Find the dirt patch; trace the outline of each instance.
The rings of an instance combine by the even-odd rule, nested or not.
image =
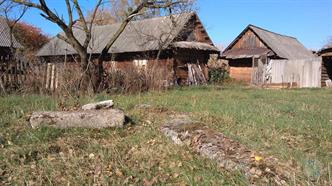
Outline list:
[[[194,151],[203,156],[216,161],[221,168],[230,171],[240,171],[249,179],[251,183],[264,182],[279,185],[286,185],[286,182],[289,181],[291,169],[280,165],[277,158],[271,157],[263,157],[262,153],[257,152],[249,149],[245,146],[236,141],[229,138],[220,133],[210,129],[205,125],[191,120],[187,115],[177,115],[175,116],[171,116],[162,127],[161,130],[167,137],[171,138],[174,143],[180,145],[187,145]]]

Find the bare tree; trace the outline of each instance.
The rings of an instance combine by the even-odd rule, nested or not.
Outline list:
[[[97,25],[104,25],[111,24],[117,22],[116,18],[112,15],[111,11],[108,7],[102,6],[97,12],[94,19],[94,24]],[[91,22],[93,15],[93,11],[89,10],[87,13],[87,19],[90,23]]]
[[[58,25],[63,31],[65,35],[58,35],[58,37],[66,42],[73,47],[80,57],[81,70],[82,76],[80,86],[83,91],[87,90],[91,81],[92,73],[92,68],[88,56],[88,49],[92,36],[92,29],[95,17],[99,8],[103,2],[103,0],[98,0],[92,14],[92,18],[89,22],[84,15],[80,3],[76,0],[65,0],[68,15],[69,19],[67,22],[54,11],[50,9],[45,0],[39,0],[39,3],[35,3],[28,0],[10,0],[15,3],[40,10],[42,12],[41,16],[50,21]],[[130,21],[136,16],[144,14],[144,9],[162,9],[169,8],[182,2],[179,0],[141,0],[140,3],[129,12],[116,33],[112,37],[102,51],[98,59],[98,65],[97,80],[94,84],[95,91],[102,79],[103,71],[102,65],[107,55],[109,50],[116,40],[121,34],[124,30]],[[75,36],[73,29],[75,26],[76,21],[74,21],[74,11],[78,16],[78,20],[80,23],[80,28],[84,31],[85,35],[85,39],[82,44]]]
[[[331,47],[332,45],[332,36],[329,36],[327,40],[325,45],[323,46],[326,47]]]
[[[63,18],[58,15],[56,11],[50,9],[45,0],[39,0],[39,3],[35,3],[27,0],[11,0],[12,2],[29,7],[37,9],[41,11],[41,16],[50,21],[58,25],[63,31],[65,35],[56,35],[58,37],[66,42],[73,47],[78,54],[80,58],[81,74],[81,81],[80,86],[84,91],[88,90],[92,74],[92,69],[88,59],[88,47],[91,40],[93,21],[97,11],[100,5],[102,4],[103,0],[98,0],[95,6],[92,17],[91,24],[88,23],[84,15],[78,0],[65,0],[69,20],[66,22]],[[78,21],[80,22],[80,28],[85,32],[85,40],[81,43],[77,37],[75,37],[74,33],[75,23]],[[78,20],[74,20],[74,16],[75,12],[78,16]]]

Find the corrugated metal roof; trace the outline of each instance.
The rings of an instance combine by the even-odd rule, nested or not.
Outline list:
[[[194,13],[183,13],[183,14],[140,20],[130,22],[111,48],[109,52],[112,53],[137,52],[153,50],[159,50],[160,46],[168,47],[175,37],[177,37],[184,28],[186,23],[196,14]],[[88,52],[91,53],[100,53],[109,40],[120,27],[120,23],[101,26],[93,26],[92,38]],[[37,56],[47,56],[71,54],[76,54],[75,50],[67,43],[57,37],[55,37],[38,52]],[[85,39],[85,35],[83,31],[78,28],[74,29],[74,33],[81,43]]]
[[[314,56],[311,51],[310,51],[303,46],[296,38],[279,34],[263,29],[253,25],[249,25],[249,28],[253,30],[264,43],[276,53],[279,57],[287,59],[297,59],[314,58]]]
[[[1,17],[0,18],[0,47],[9,47],[11,46],[10,31],[9,27],[5,19]],[[13,47],[16,48],[23,48],[23,46],[16,40],[14,36],[12,37],[13,41]]]

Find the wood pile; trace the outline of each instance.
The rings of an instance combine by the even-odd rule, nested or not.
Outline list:
[[[191,85],[196,85],[205,84],[207,83],[207,79],[204,75],[203,71],[200,65],[198,64],[188,64],[188,84]]]

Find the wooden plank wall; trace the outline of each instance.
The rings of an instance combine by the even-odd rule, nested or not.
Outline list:
[[[231,49],[238,49],[243,48],[247,49],[254,48],[267,48],[263,42],[254,34],[254,32],[249,29],[235,44]]]
[[[321,87],[321,70],[322,58],[315,58],[311,59],[295,60],[270,60],[272,66],[271,69],[271,73],[270,84],[291,83],[296,83],[299,88],[312,87]]]
[[[252,82],[251,81],[252,73],[252,67],[230,67],[230,77],[236,80],[241,81],[248,83]]]

